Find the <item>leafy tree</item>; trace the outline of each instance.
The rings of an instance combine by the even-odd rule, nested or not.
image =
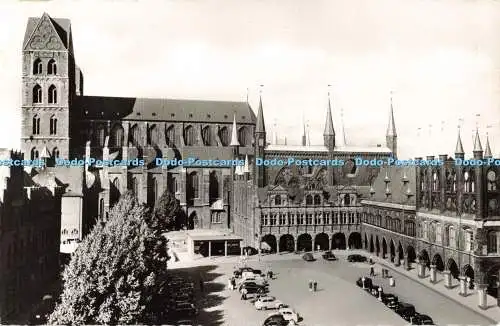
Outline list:
[[[159,322],[165,306],[161,294],[167,291],[164,287],[167,274],[167,241],[151,223],[147,209],[143,206],[139,205],[131,193],[125,193],[111,211],[108,221],[98,223],[78,247],[63,274],[64,288],[61,299],[49,319],[49,324],[80,324],[150,324]]]
[[[173,194],[171,194],[167,189],[158,200],[155,205],[152,216],[152,223],[158,228],[163,231],[167,231],[175,229],[179,229],[185,226],[185,221],[183,212],[180,206],[178,201]]]

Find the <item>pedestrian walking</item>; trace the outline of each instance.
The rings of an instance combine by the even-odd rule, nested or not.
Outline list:
[[[239,299],[244,300],[246,300],[247,296],[246,297],[247,293],[247,289],[243,289],[241,293],[241,298]]]
[[[313,287],[313,281],[311,280],[309,280],[309,291],[312,291]]]
[[[393,276],[390,276],[389,280],[389,284],[391,287],[395,287],[395,282]]]
[[[272,270],[269,270],[268,275],[269,275],[269,279],[273,279],[273,275],[274,275]]]
[[[231,281],[232,290],[235,290],[236,288],[236,281],[234,277],[233,278],[232,276]]]
[[[370,267],[370,276],[375,276],[374,267]]]
[[[317,281],[314,281],[313,284],[313,291],[316,292],[317,290]]]

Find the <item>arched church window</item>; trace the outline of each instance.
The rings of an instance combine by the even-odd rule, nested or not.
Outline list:
[[[184,128],[184,137],[185,145],[188,146],[193,146],[195,143],[195,133],[194,128],[190,125]]]
[[[240,146],[246,146],[247,144],[247,134],[246,127],[242,126],[238,131],[238,139]]]
[[[203,144],[206,146],[211,146],[212,142],[211,138],[211,131],[210,126],[205,126],[202,130],[202,134]]]
[[[33,135],[37,135],[40,134],[40,117],[38,115],[34,115],[33,119],[32,120],[32,131]]]
[[[47,66],[47,72],[49,75],[53,75],[57,74],[57,65],[54,59],[50,59]]]
[[[306,205],[312,205],[313,203],[313,199],[312,195],[307,195],[306,198]]]
[[[31,153],[31,160],[34,160],[39,158],[39,152],[36,148],[32,148]]]
[[[115,124],[112,129],[111,132],[111,147],[117,147],[115,148],[123,147],[124,130],[120,124]]]
[[[33,68],[33,73],[34,75],[38,75],[43,73],[43,66],[42,61],[38,58],[34,61]]]
[[[222,127],[219,131],[219,137],[222,145],[224,146],[228,146],[229,142],[229,136],[227,127]]]
[[[52,104],[56,104],[58,102],[57,99],[57,90],[55,85],[51,85],[48,90],[48,103]]]
[[[166,142],[168,146],[172,147],[175,146],[175,127],[176,126],[172,125],[168,127],[165,134],[166,138]]]
[[[278,206],[279,204],[280,206],[282,202],[281,201],[281,197],[280,195],[276,195],[274,199],[275,203],[274,204]]]
[[[56,135],[57,133],[57,119],[54,114],[50,119],[50,135]]]
[[[34,86],[33,91],[33,102],[34,104],[38,104],[42,103],[43,96],[42,91],[42,90],[41,86],[37,84],[37,85]]]

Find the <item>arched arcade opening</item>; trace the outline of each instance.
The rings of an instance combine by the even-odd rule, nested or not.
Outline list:
[[[280,252],[294,252],[295,248],[295,241],[292,235],[288,234],[284,234],[286,235],[282,235],[279,240],[279,248]]]
[[[362,238],[360,233],[356,232],[352,232],[349,236],[348,243],[348,245],[350,249],[362,249]]]
[[[312,251],[312,236],[306,233],[305,234],[301,234],[297,239],[297,250],[300,251]]]
[[[316,249],[321,250],[328,250],[329,248],[329,238],[327,234],[324,233],[320,233],[315,236],[315,243]]]
[[[346,239],[344,234],[339,232],[339,233],[334,234],[332,238],[332,249],[336,249],[345,250],[346,248]]]

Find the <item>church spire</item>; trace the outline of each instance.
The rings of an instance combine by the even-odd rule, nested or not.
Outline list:
[[[455,154],[458,154],[463,155],[464,153],[464,151],[461,138],[460,132],[460,128],[459,126],[458,131],[457,143],[456,145]]]
[[[481,152],[483,151],[481,143],[479,133],[477,128],[475,136],[473,152]]]
[[[306,146],[307,144],[307,136],[306,123],[304,118],[304,114],[302,117],[303,129],[302,142],[302,146]]]
[[[335,134],[331,109],[330,92],[329,90],[328,92],[328,103],[326,119],[325,123],[324,136],[334,136]]]
[[[393,93],[391,90],[390,95],[390,104],[389,121],[386,134],[386,145],[391,151],[394,157],[397,157],[397,134],[395,124],[395,122],[393,104]]]
[[[263,110],[262,99],[262,89],[263,85],[260,85],[261,89],[260,88],[259,105],[257,118],[256,129],[256,133],[265,133],[265,127]]]
[[[489,141],[489,136],[487,132],[486,138],[486,142],[484,156],[486,158],[492,158],[492,153]]]
[[[390,107],[389,120],[387,129],[386,136],[397,136],[397,132],[396,131],[394,114],[393,103],[393,94],[391,90],[390,101]]]

